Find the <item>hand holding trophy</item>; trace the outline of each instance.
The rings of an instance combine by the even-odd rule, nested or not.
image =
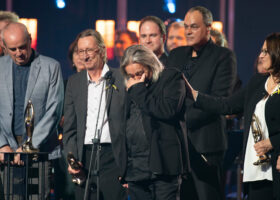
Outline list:
[[[263,138],[262,132],[260,126],[261,126],[260,122],[258,118],[254,113],[252,117],[251,125],[254,141],[256,143],[264,139]],[[259,156],[259,158],[256,162],[252,163],[257,166],[259,165],[268,164],[270,161],[270,157],[266,154]]]
[[[28,153],[34,153],[39,152],[39,149],[34,148],[32,144],[32,138],[34,126],[34,108],[32,104],[31,100],[29,100],[25,111],[25,125],[26,129],[27,139],[23,144],[22,147],[22,151]],[[32,159],[35,161],[38,159],[38,155],[36,154],[35,153]]]
[[[71,152],[69,152],[67,156],[67,159],[68,163],[72,169],[76,170],[80,170],[80,173],[76,174],[72,174],[72,182],[79,185],[83,185],[84,181],[85,183],[86,178],[84,172],[83,172],[81,164],[79,163]]]

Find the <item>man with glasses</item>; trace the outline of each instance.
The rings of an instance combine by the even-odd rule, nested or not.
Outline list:
[[[123,156],[121,147],[123,142],[119,136],[122,132],[123,125],[122,118],[124,110],[124,96],[125,90],[124,85],[124,81],[118,69],[109,68],[106,63],[107,59],[105,43],[101,35],[96,31],[88,29],[77,35],[77,52],[86,69],[70,77],[67,84],[64,108],[64,125],[63,129],[64,133],[63,139],[64,149],[66,156],[71,152],[80,163],[80,169],[74,169],[69,165],[68,170],[71,175],[83,175],[87,176],[90,171],[91,175],[88,184],[88,191],[85,190],[85,184],[81,185],[77,185],[75,193],[77,199],[83,199],[86,191],[88,199],[97,199],[97,187],[99,190],[101,199],[106,200],[121,200],[126,199],[126,193],[118,178],[125,172],[120,172],[119,159]],[[92,168],[89,170],[89,163],[92,158]],[[101,157],[98,164],[98,153]],[[93,156],[90,155],[93,148]],[[95,172],[98,167],[100,171]],[[96,181],[98,176],[100,181]]]
[[[57,135],[57,126],[62,113],[64,91],[63,88],[63,82],[60,65],[57,61],[51,58],[41,55],[31,48],[31,37],[26,28],[23,24],[15,22],[10,22],[2,31],[2,35],[3,43],[8,55],[4,56],[0,58],[0,111],[0,152],[18,152],[22,152],[22,146],[27,138],[25,123],[25,111],[30,100],[34,108],[34,123],[32,141],[33,146],[41,152],[49,152],[49,159],[54,159],[60,157],[60,150]],[[48,180],[49,178],[48,174],[50,167],[50,162],[46,160],[47,164],[45,178],[45,196],[40,198],[45,199],[49,195],[50,187]],[[14,159],[13,164],[17,165],[21,165],[19,154]],[[13,194],[17,194],[24,197],[24,194],[13,191]],[[0,161],[3,162],[4,156],[0,153]],[[25,184],[23,181],[19,183]]]
[[[213,20],[211,11],[204,7],[199,6],[191,8],[187,13],[184,20],[185,32],[188,46],[176,48],[171,52],[168,59],[168,66],[177,68],[182,71],[194,89],[213,96],[227,96],[231,93],[235,82],[236,72],[236,59],[233,53],[228,49],[215,45],[210,38],[211,25]],[[181,199],[218,200],[222,199],[223,190],[221,182],[222,165],[224,154],[227,148],[227,136],[225,130],[225,119],[222,115],[217,115],[205,112],[195,107],[192,99],[186,99],[185,103],[186,109],[186,123],[188,130],[188,135],[190,143],[190,150],[191,174],[188,179],[184,180],[181,189]]]

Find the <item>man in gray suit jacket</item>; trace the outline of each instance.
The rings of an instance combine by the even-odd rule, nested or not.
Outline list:
[[[82,163],[82,169],[73,169],[70,165],[68,168],[69,173],[75,175],[91,172],[91,177],[89,181],[88,199],[92,200],[97,199],[97,190],[100,191],[100,199],[105,200],[122,200],[126,199],[126,193],[118,179],[125,173],[120,171],[121,168],[120,157],[124,156],[123,142],[121,137],[123,125],[122,117],[124,114],[124,96],[125,92],[123,80],[119,70],[111,68],[106,64],[107,57],[105,44],[103,39],[99,33],[91,29],[82,32],[77,36],[78,54],[84,64],[86,69],[70,77],[67,84],[65,97],[64,110],[63,142],[66,155],[70,152]],[[98,173],[100,180],[100,185],[93,173],[96,166],[97,148],[94,148],[93,156],[91,156],[91,151],[93,147],[93,138],[96,142],[98,138],[100,142],[99,148],[100,158],[100,169]],[[75,194],[77,199],[83,198],[85,191],[85,185],[76,186]],[[89,164],[92,157],[93,163],[93,167],[89,170]],[[94,143],[95,147],[98,143]]]
[[[20,23],[11,23],[6,26],[2,32],[3,43],[9,55],[0,58],[0,137],[0,152],[22,152],[22,144],[26,141],[27,137],[25,126],[25,112],[28,101],[31,100],[34,108],[34,127],[32,141],[33,146],[41,152],[49,152],[49,159],[53,159],[60,156],[59,145],[57,135],[57,126],[61,116],[62,111],[64,91],[63,86],[63,82],[59,63],[53,59],[40,55],[31,48],[31,38],[25,26]],[[21,164],[18,154],[14,160],[14,164]],[[0,160],[3,161],[3,153],[0,153]]]

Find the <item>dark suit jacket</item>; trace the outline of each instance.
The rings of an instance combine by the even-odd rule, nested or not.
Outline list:
[[[265,83],[269,75],[256,74],[250,81],[247,86],[230,97],[222,99],[223,98],[214,98],[204,94],[199,93],[196,103],[196,105],[212,113],[229,114],[235,114],[239,113],[244,112],[244,129],[243,152],[244,157],[252,118],[256,105],[267,93],[265,89]],[[280,141],[280,116],[279,112],[280,98],[280,94],[275,94],[268,97],[265,107],[265,118],[267,125],[269,133],[269,137],[273,147],[272,154],[272,161],[273,177],[274,183],[278,184],[278,189],[274,191],[279,191],[280,182],[280,173],[276,169],[276,165],[277,157],[279,153]]]
[[[187,163],[186,160],[188,160],[183,133],[186,134],[185,129],[181,126],[180,122],[184,122],[183,113],[184,113],[183,106],[185,95],[185,85],[181,73],[174,69],[167,69],[162,72],[158,81],[147,87],[146,88],[145,83],[139,83],[131,87],[128,91],[129,98],[136,103],[141,111],[142,115],[144,129],[150,146],[149,166],[150,170],[156,174],[169,175],[177,175],[183,173],[183,163]]]
[[[85,134],[86,125],[87,109],[88,82],[87,77],[87,70],[82,71],[82,72],[75,74],[69,78],[67,85],[65,97],[64,112],[63,142],[64,146],[64,151],[66,155],[71,151],[78,160],[82,161],[83,157],[83,149]],[[106,91],[108,94],[107,104],[108,108],[107,112],[111,139],[114,156],[118,165],[118,159],[123,156],[121,147],[124,145],[121,145],[123,137],[120,137],[123,124],[121,118],[123,116],[124,106],[124,92],[125,92],[123,79],[118,69],[109,68],[112,72],[112,76],[111,80],[114,80],[114,84],[117,88],[110,86]],[[108,87],[110,80],[106,84]]]
[[[213,96],[227,96],[231,94],[233,86],[235,82],[236,72],[236,60],[234,54],[229,49],[217,46],[211,41],[209,41],[204,48],[196,63],[195,67],[191,70],[189,79],[188,80],[194,89]],[[188,135],[192,144],[199,153],[205,153],[223,151],[227,149],[227,138],[225,130],[225,119],[223,116],[216,114],[211,114],[194,107],[191,99],[187,98],[185,103],[186,107],[186,119],[188,131]],[[192,52],[192,47],[187,46],[181,47],[172,50],[168,58],[167,67],[175,67],[182,71],[184,70],[190,59]]]

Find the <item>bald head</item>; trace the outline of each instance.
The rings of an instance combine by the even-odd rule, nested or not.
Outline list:
[[[23,65],[27,64],[30,58],[32,52],[31,45],[31,37],[27,30],[27,28],[23,24],[16,22],[12,22],[7,25],[2,31],[2,37],[3,43],[8,53],[16,64],[19,65]]]
[[[27,29],[25,25],[21,23],[17,22],[10,22],[12,23],[8,23],[4,28],[1,33],[1,37],[2,37],[4,43],[7,40],[15,40],[20,38],[24,38],[26,40],[30,40],[30,34],[29,34]]]

